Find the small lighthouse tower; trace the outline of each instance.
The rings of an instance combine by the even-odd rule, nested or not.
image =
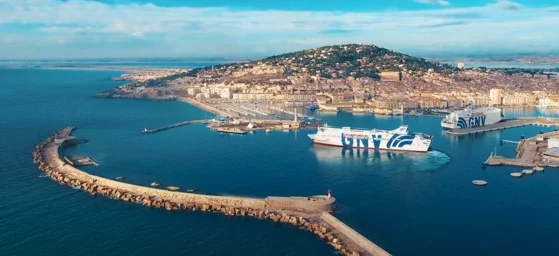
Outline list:
[[[328,199],[331,199],[332,198],[331,194],[331,190],[329,188],[328,190],[328,194],[327,195]]]

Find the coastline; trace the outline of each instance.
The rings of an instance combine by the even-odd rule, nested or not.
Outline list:
[[[53,135],[38,145],[33,153],[33,161],[47,176],[61,184],[84,190],[92,195],[98,195],[155,208],[162,208],[169,211],[176,211],[181,210],[211,212],[224,214],[230,216],[253,217],[259,219],[265,219],[297,226],[302,230],[306,230],[318,236],[344,255],[391,255],[328,213],[333,210],[334,198],[323,196],[301,197],[280,197],[254,198],[227,196],[216,196],[164,190],[126,183],[88,174],[66,163],[60,158],[59,151],[62,151],[67,143],[76,139],[70,135],[74,128],[67,127],[59,130]]]

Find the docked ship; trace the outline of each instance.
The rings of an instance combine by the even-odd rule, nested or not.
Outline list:
[[[442,120],[441,125],[443,128],[450,129],[457,129],[470,128],[484,126],[494,124],[500,122],[503,118],[503,113],[502,109],[493,107],[487,107],[479,108],[467,107],[466,109],[458,111],[453,112],[448,115]]]
[[[432,136],[416,133],[408,133],[408,126],[401,126],[393,130],[384,130],[374,129],[370,130],[362,129],[353,129],[349,127],[336,128],[325,125],[318,128],[317,133],[307,135],[317,144],[350,148],[356,148],[380,150],[410,151],[419,152],[427,152],[430,146],[432,140]]]

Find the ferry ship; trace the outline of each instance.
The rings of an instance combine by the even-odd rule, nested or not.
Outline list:
[[[441,122],[441,126],[446,129],[458,129],[478,127],[493,124],[500,122],[503,118],[503,113],[502,109],[493,107],[476,108],[476,109],[470,106],[463,110],[453,112],[446,116]]]
[[[349,127],[336,128],[325,125],[318,128],[317,133],[307,135],[317,144],[335,146],[347,148],[358,148],[380,150],[409,151],[420,152],[427,152],[430,146],[432,140],[432,136],[416,133],[408,133],[408,126],[401,126],[393,130],[384,130],[374,129],[370,130],[360,129],[353,129]]]

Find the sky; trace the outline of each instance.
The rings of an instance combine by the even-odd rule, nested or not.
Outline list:
[[[0,59],[38,59],[168,57],[178,58],[221,57],[237,58],[270,55],[328,45],[351,43],[372,44],[402,52],[423,55],[437,53],[559,53],[559,0],[328,0],[287,0],[275,1],[253,0],[9,0],[0,0]]]

